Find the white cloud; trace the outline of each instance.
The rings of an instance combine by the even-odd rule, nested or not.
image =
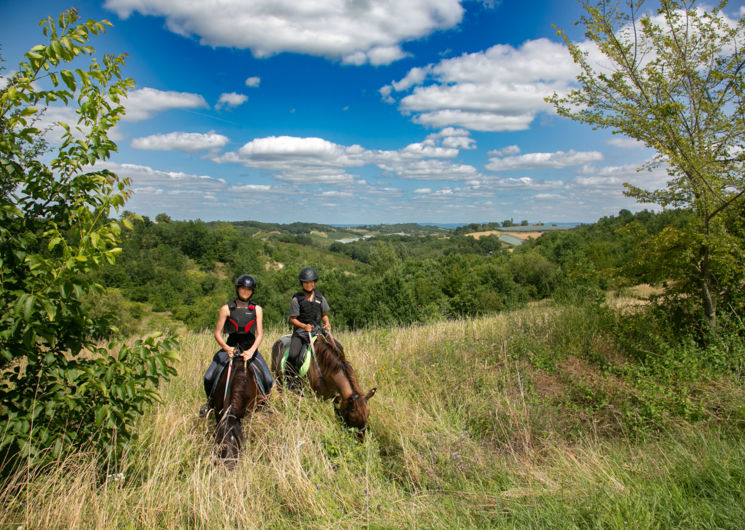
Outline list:
[[[489,151],[486,155],[500,157],[505,156],[518,155],[521,151],[518,145],[512,145],[501,148]]]
[[[254,76],[250,77],[245,80],[245,86],[250,87],[254,88],[259,87],[261,81],[260,77],[259,77]]]
[[[215,109],[218,110],[225,108],[233,108],[241,105],[248,100],[248,96],[232,92],[230,93],[223,93],[219,98],[218,102],[215,106]]]
[[[248,184],[249,185],[232,186],[228,189],[232,192],[240,192],[244,191],[249,192],[266,192],[272,190],[272,186],[268,185],[264,185]]]
[[[461,21],[464,10],[460,0],[381,0],[256,0],[249,2],[242,0],[221,0],[216,4],[212,2],[161,0],[107,0],[105,6],[125,19],[135,11],[145,15],[166,17],[166,26],[175,33],[186,36],[198,35],[203,45],[232,47],[251,50],[256,57],[266,57],[283,52],[294,52],[327,57],[351,64],[388,64],[405,56],[401,43],[423,37],[435,31],[453,27]]]
[[[205,100],[201,95],[189,93],[172,91],[162,91],[147,87],[129,92],[124,104],[126,110],[126,114],[123,119],[126,121],[139,121],[151,118],[157,112],[174,109],[203,108],[209,108]]]
[[[476,143],[474,139],[470,137],[470,133],[468,130],[459,128],[448,127],[438,132],[428,135],[427,139],[441,139],[442,146],[448,148],[469,150],[476,148]]]
[[[622,191],[622,184],[627,183],[646,189],[659,189],[665,186],[670,177],[667,172],[667,166],[663,165],[656,167],[651,170],[641,168],[643,163],[637,164],[627,164],[620,166],[610,166],[598,167],[587,165],[581,168],[579,175],[574,178],[574,184],[583,187],[589,187],[597,189],[615,189]]]
[[[168,134],[152,135],[147,137],[137,138],[132,140],[131,144],[132,148],[150,150],[178,150],[192,153],[209,149],[216,149],[222,147],[228,143],[229,139],[222,135],[211,132],[207,134],[179,132],[173,132]]]
[[[452,125],[485,131],[523,130],[528,128],[538,112],[553,112],[552,107],[544,98],[556,92],[565,93],[579,71],[564,45],[544,39],[525,41],[518,49],[508,45],[495,45],[487,50],[444,60],[439,63],[411,69],[404,78],[380,89],[381,95],[388,101],[392,101],[394,93],[412,90],[399,101],[399,108],[404,113],[412,113],[414,122],[439,127]]]
[[[565,187],[565,184],[562,180],[542,181],[525,176],[517,178],[488,178],[488,187],[492,189],[509,190],[516,190],[520,189],[525,190],[554,189]]]
[[[246,143],[237,151],[213,156],[212,160],[219,163],[238,163],[250,168],[267,170],[275,172],[275,178],[287,182],[354,182],[358,177],[347,173],[348,169],[371,165],[402,178],[414,179],[461,180],[480,176],[473,166],[441,160],[455,158],[459,151],[457,147],[446,147],[444,143],[454,141],[470,147],[473,141],[462,130],[447,129],[431,135],[421,142],[416,142],[394,151],[368,150],[358,145],[343,146],[318,137],[294,137],[286,136],[258,138]]]
[[[489,163],[484,167],[491,171],[499,171],[518,170],[551,168],[555,169],[586,164],[595,161],[603,160],[603,154],[597,151],[579,152],[571,150],[567,152],[559,151],[551,153],[528,153],[521,155],[509,156],[502,158],[490,158]]]
[[[605,141],[605,143],[614,147],[625,149],[643,149],[647,147],[644,143],[632,138],[620,136],[615,136]]]

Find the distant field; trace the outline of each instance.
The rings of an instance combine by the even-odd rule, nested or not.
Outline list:
[[[494,235],[500,236],[507,235],[519,238],[523,240],[530,238],[534,238],[535,239],[541,236],[544,233],[539,231],[521,232],[517,232],[498,230],[493,230],[489,231],[477,232],[466,234],[480,240],[481,237],[484,237]]]

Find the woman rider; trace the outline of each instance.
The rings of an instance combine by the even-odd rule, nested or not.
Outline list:
[[[291,367],[298,369],[304,359],[300,359],[303,347],[308,344],[311,330],[317,326],[322,326],[327,333],[331,328],[328,313],[330,309],[326,300],[320,292],[314,289],[319,275],[313,268],[307,267],[301,270],[298,277],[302,290],[294,295],[291,301],[289,313],[289,322],[294,328],[290,343],[289,359]]]
[[[225,355],[231,359],[235,354],[240,354],[244,361],[251,362],[257,367],[261,381],[259,382],[266,397],[268,396],[274,383],[268,367],[258,350],[263,338],[263,311],[261,307],[250,300],[255,291],[257,283],[253,277],[247,274],[243,274],[237,278],[235,283],[236,299],[224,305],[220,309],[214,335],[221,349],[215,356],[212,364],[205,375],[205,388],[208,398],[208,403],[200,409],[200,414],[205,414],[211,406],[211,394],[213,386],[219,373],[218,364],[226,365]],[[227,333],[227,340],[223,337]]]

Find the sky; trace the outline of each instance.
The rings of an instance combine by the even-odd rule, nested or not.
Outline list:
[[[0,51],[6,76],[32,46],[45,42],[38,21],[75,5],[82,19],[109,20],[114,26],[91,42],[99,53],[127,53],[124,75],[136,81],[125,103],[127,115],[111,133],[119,148],[103,166],[130,180],[132,195],[124,208],[152,218],[164,212],[174,219],[212,221],[311,222],[328,224],[481,223],[507,220],[552,223],[591,223],[622,210],[651,209],[623,195],[624,181],[651,190],[665,185],[665,169],[637,171],[654,153],[632,139],[561,118],[543,98],[575,88],[577,70],[555,28],[562,28],[576,44],[584,41],[583,31],[573,23],[583,14],[577,0],[77,0],[73,2],[0,0]],[[74,122],[71,109],[51,108],[43,119]],[[729,2],[733,16],[744,14],[743,2]]]

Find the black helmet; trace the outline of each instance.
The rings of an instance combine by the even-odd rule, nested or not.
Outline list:
[[[313,268],[307,267],[301,270],[299,274],[299,279],[300,283],[307,282],[314,282],[318,281],[318,274]]]
[[[246,287],[255,291],[257,282],[253,277],[247,274],[243,274],[237,278],[235,283],[236,291],[240,287]]]

